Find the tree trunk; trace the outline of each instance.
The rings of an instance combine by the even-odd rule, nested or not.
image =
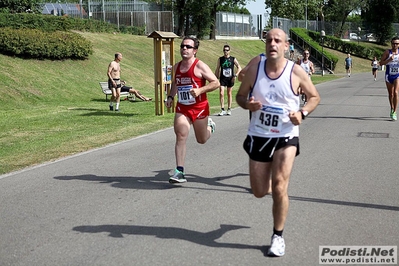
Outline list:
[[[217,4],[215,3],[212,8],[211,13],[211,17],[213,18],[210,26],[211,28],[209,39],[212,40],[216,40],[216,18],[217,8]]]

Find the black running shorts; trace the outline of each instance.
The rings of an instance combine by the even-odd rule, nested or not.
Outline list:
[[[297,149],[296,156],[298,156],[300,152],[299,151],[299,138],[297,137],[268,138],[258,137],[248,135],[243,144],[244,149],[252,160],[262,162],[273,162],[273,156],[275,151],[289,145],[295,146]]]

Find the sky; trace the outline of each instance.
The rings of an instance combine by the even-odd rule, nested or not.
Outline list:
[[[246,7],[251,14],[254,15],[263,15],[262,27],[264,27],[265,26],[267,22],[265,21],[268,19],[268,15],[265,16],[266,12],[264,0],[257,0],[253,1],[247,0],[247,4]],[[270,14],[270,9],[269,12]]]
[[[266,13],[265,6],[265,1],[263,0],[258,0],[252,1],[248,0],[246,7],[250,13],[255,15],[258,14],[262,14]]]

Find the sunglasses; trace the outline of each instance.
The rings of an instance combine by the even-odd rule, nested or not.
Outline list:
[[[180,47],[182,50],[185,46],[186,48],[187,49],[191,49],[196,48],[190,45],[182,45],[184,44],[180,45]]]
[[[390,43],[393,45],[399,45],[399,43]]]
[[[231,50],[225,49],[222,51],[229,51]]]

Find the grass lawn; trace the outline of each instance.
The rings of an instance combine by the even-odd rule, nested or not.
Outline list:
[[[174,114],[166,112],[164,116],[156,116],[154,102],[138,102],[121,101],[120,112],[110,112],[98,82],[107,80],[106,72],[109,63],[113,60],[115,52],[120,52],[124,55],[121,63],[122,77],[128,84],[140,90],[144,95],[154,98],[153,40],[144,36],[80,33],[94,44],[94,54],[87,60],[82,61],[70,60],[59,61],[43,60],[26,60],[19,58],[0,55],[0,80],[2,84],[0,119],[0,174],[6,173],[41,163],[106,145],[172,126]],[[236,57],[243,67],[253,57],[264,51],[264,43],[259,40],[218,40],[216,41],[201,41],[198,56],[214,70],[218,57],[223,56],[222,49],[224,44],[228,43],[232,50],[231,55]],[[346,55],[338,52],[340,60],[334,75],[316,76],[312,77],[315,84],[342,77],[345,72],[342,61]],[[354,66],[353,73],[370,71],[370,60],[354,58]],[[216,113],[219,108],[218,90],[209,94],[211,113]],[[176,62],[180,59],[179,50],[176,50]],[[181,40],[175,39],[177,49]],[[238,82],[234,88],[240,87]],[[171,135],[171,141],[175,140]]]

